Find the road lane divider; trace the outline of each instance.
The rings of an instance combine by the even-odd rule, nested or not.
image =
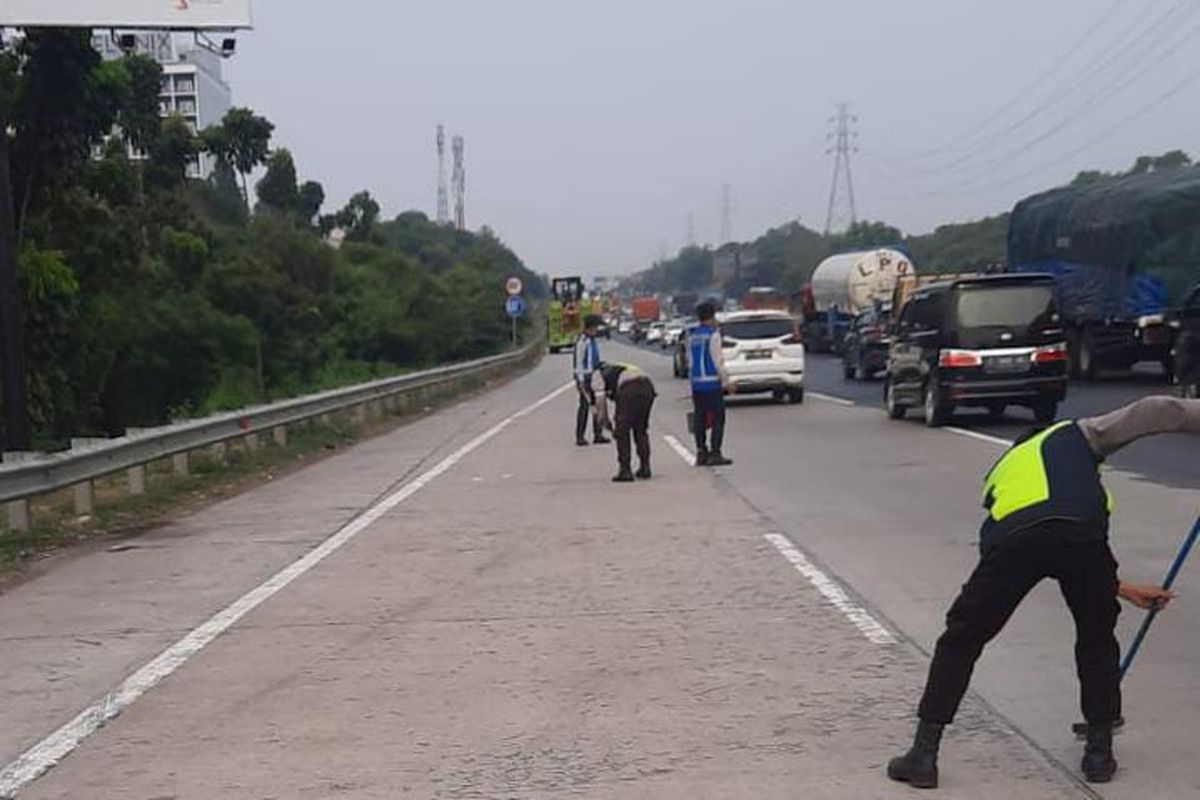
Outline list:
[[[784,535],[775,532],[763,535],[779,552],[789,562],[840,612],[871,642],[877,644],[895,644],[898,640],[888,629],[858,604],[840,584],[815,565],[801,550]],[[662,437],[686,464],[691,465],[696,461],[694,455],[673,435],[667,434]]]
[[[667,443],[680,457],[683,461],[689,465],[695,465],[695,455],[689,450],[673,435],[667,434],[662,437]]]
[[[955,426],[944,426],[940,429],[946,432],[1005,447],[1012,447],[1013,441],[1005,438],[994,436],[969,429]]]
[[[840,612],[870,641],[875,644],[894,644],[898,641],[890,631],[857,603],[851,597],[841,585],[819,568],[793,543],[784,535],[777,533],[768,533],[763,536],[788,561]]]
[[[858,405],[854,401],[844,398],[819,392],[808,391],[806,396],[819,400],[832,403],[843,406],[853,406]]]
[[[378,520],[515,422],[541,408],[575,387],[568,383],[496,424],[452,452],[431,468],[365,509],[304,555],[279,571],[192,630],[128,677],[114,689],[0,769],[0,798],[7,800],[65,758],[88,737],[121,713],[246,615],[330,556]]]

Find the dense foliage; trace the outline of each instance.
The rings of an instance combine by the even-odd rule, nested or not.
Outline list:
[[[343,209],[321,217],[324,189],[313,180],[298,184],[296,164],[287,149],[271,147],[272,124],[248,109],[233,109],[221,124],[195,134],[181,118],[159,119],[160,66],[141,56],[103,62],[91,48],[87,31],[34,30],[0,64],[0,109],[7,117],[29,377],[30,410],[40,444],[164,422],[172,416],[208,412],[404,369],[495,352],[508,342],[509,326],[503,314],[503,278],[516,272],[537,295],[541,283],[489,230],[474,234],[437,225],[418,212],[382,222],[378,204],[364,190]],[[216,164],[211,178],[203,182],[186,178],[188,165],[199,152]],[[247,175],[265,165],[252,213]],[[321,236],[335,227],[345,228],[346,242],[339,250]]]

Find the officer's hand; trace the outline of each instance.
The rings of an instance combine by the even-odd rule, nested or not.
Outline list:
[[[1133,584],[1121,581],[1118,588],[1118,596],[1125,600],[1142,609],[1163,608],[1175,597],[1174,593],[1157,586]]]

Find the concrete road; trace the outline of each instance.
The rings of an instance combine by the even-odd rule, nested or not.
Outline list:
[[[24,798],[762,798],[904,798],[913,792],[884,780],[881,765],[910,737],[911,708],[927,663],[922,652],[940,605],[969,559],[967,487],[988,452],[976,442],[902,426],[876,427],[877,415],[829,404],[735,409],[729,445],[739,464],[718,473],[688,465],[662,435],[682,436],[682,389],[656,368],[661,395],[654,422],[655,478],[635,485],[612,485],[613,449],[572,446],[573,395],[561,391],[567,360],[553,357],[520,380],[136,540],[134,550],[85,555],[0,597],[0,761],[10,782],[55,746],[79,738],[54,768],[18,792]],[[1065,768],[974,697],[947,742],[942,798],[1093,797]],[[1061,741],[1072,715],[1058,663],[1032,664],[1027,646],[1007,648],[1014,677],[1064,719],[1052,747],[1064,761],[1076,757]],[[1165,770],[1142,723],[1130,735],[1130,788]],[[901,464],[870,465],[871,436],[895,444],[931,444]],[[87,718],[65,731],[55,728],[89,705],[121,713],[91,733]],[[1027,619],[1021,629],[1062,637],[1061,619]],[[921,585],[925,557],[953,568]],[[856,476],[864,469],[884,489],[863,492]],[[166,647],[172,656],[138,672]]]
[[[835,360],[818,357],[810,360],[810,399],[802,406],[785,406],[748,398],[731,402],[727,453],[737,461],[724,475],[730,485],[847,582],[926,652],[932,649],[946,609],[977,558],[980,482],[1003,447],[951,430],[929,430],[919,423],[889,421],[874,397],[881,384],[842,383]],[[1190,747],[1200,733],[1196,710],[1200,705],[1200,564],[1192,560],[1179,581],[1180,599],[1158,620],[1126,683],[1127,732],[1118,737],[1119,778],[1099,794],[1111,798],[1200,797],[1200,769]],[[1036,589],[981,661],[975,685],[989,702],[1062,763],[1076,763],[1078,746],[1068,728],[1079,717],[1072,653],[1073,625],[1055,587],[1050,582]],[[1196,516],[1200,440],[1178,435],[1141,442],[1114,458],[1105,480],[1117,498],[1111,538],[1125,578],[1157,583]],[[1099,413],[1150,387],[1107,382],[1094,387],[1073,388],[1065,413]],[[1127,643],[1141,616],[1127,605],[1118,635]],[[955,733],[950,732],[944,750],[944,771],[955,768]],[[646,354],[662,381],[671,381],[669,361]],[[863,404],[845,404],[811,397],[814,391],[860,400]],[[682,398],[685,382],[675,380],[673,394]],[[1002,434],[1010,429],[980,426],[980,430]],[[921,687],[914,683],[909,692],[914,701]]]

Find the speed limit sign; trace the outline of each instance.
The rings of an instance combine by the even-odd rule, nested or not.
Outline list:
[[[520,278],[516,276],[512,276],[507,279],[505,286],[507,294],[511,296],[515,296],[521,294],[523,288],[523,284]]]

